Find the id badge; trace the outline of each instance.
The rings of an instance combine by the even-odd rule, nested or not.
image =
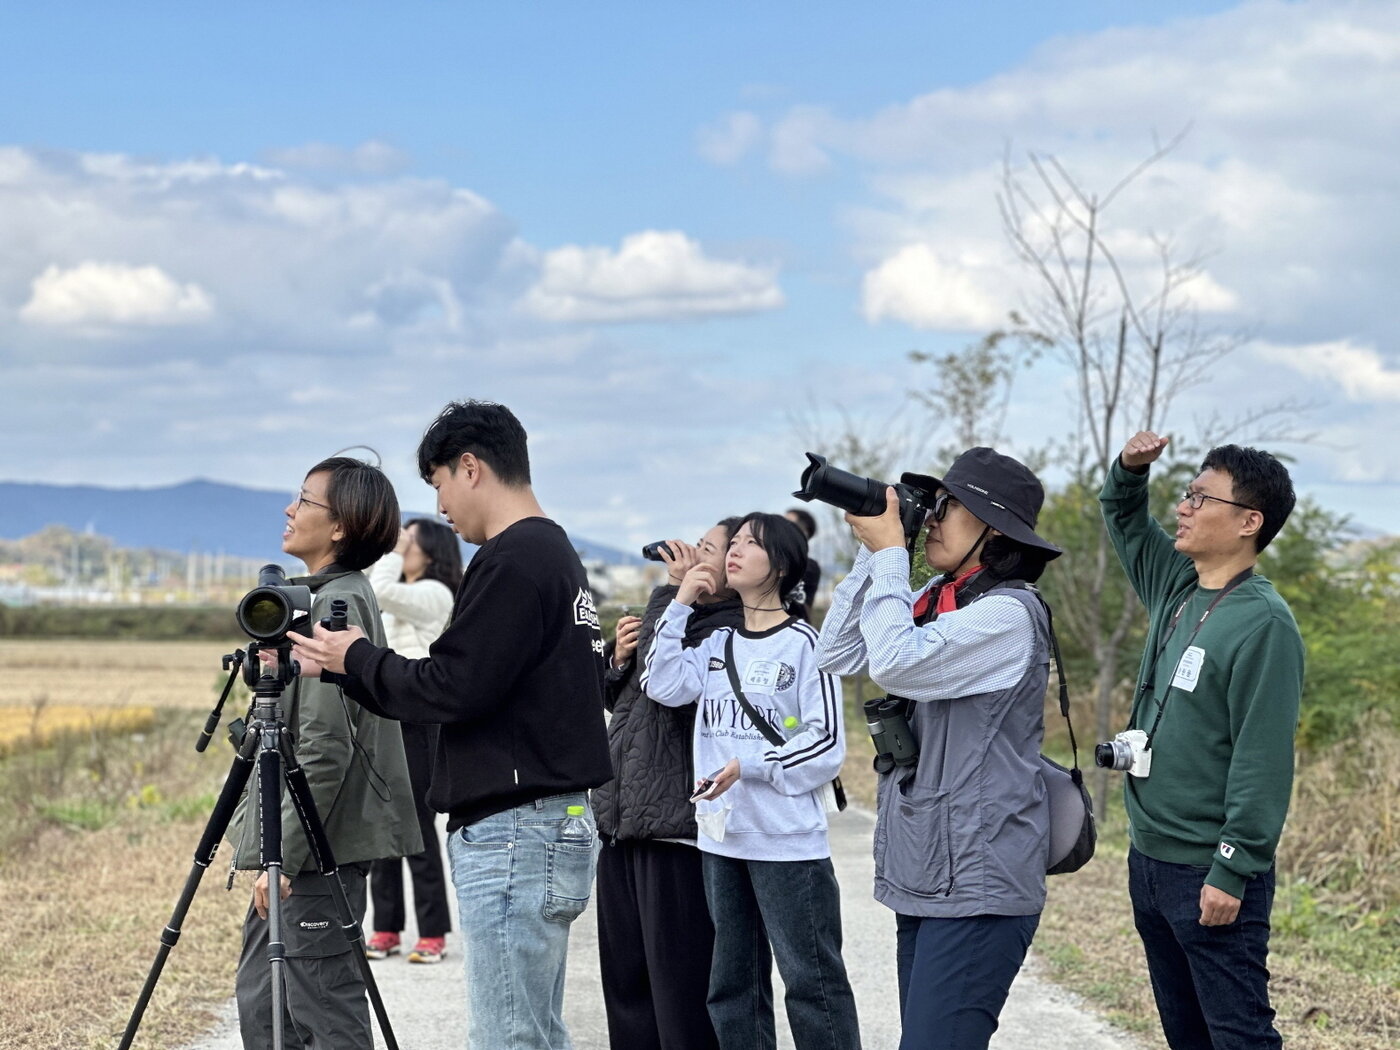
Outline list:
[[[1172,687],[1181,689],[1187,692],[1194,692],[1205,660],[1205,653],[1202,648],[1195,646],[1190,646],[1183,653],[1179,661],[1171,683]]]
[[[751,661],[746,669],[742,683],[745,691],[772,695],[776,689],[782,664],[776,661],[761,659]]]

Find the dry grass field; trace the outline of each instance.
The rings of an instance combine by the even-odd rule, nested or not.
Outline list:
[[[0,638],[0,707],[31,707],[37,703],[54,705],[143,706],[158,708],[209,709],[218,695],[212,691],[217,681],[220,687],[226,675],[221,669],[221,656],[234,650],[234,640],[221,647],[218,642],[145,642],[51,639],[40,640]]]
[[[153,958],[231,755],[224,746],[197,755],[192,746],[223,681],[218,643],[144,643],[0,639],[0,720],[33,724],[58,715],[79,724],[88,711],[88,730],[38,741],[18,733],[19,746],[0,766],[0,912],[12,921],[12,943],[0,957],[0,1050],[41,1047],[103,1048],[115,1046]],[[136,1044],[146,1048],[180,1046],[204,1030],[231,990],[249,879],[225,893],[227,851],[221,851],[197,895],[180,942],[171,955]],[[142,732],[114,731],[139,711],[146,715]],[[225,710],[240,714],[244,701],[239,694]]]

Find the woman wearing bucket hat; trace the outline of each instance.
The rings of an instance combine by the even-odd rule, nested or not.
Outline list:
[[[883,716],[907,718],[906,743],[876,761],[879,774],[875,842],[875,897],[895,912],[903,1049],[987,1047],[1008,991],[1034,935],[1045,898],[1049,816],[1039,757],[1050,648],[1048,613],[1030,584],[1061,551],[1035,533],[1045,490],[1025,465],[984,446],[960,454],[942,478],[904,473],[902,483],[924,492],[928,506],[925,558],[938,575],[917,595],[909,589],[910,564],[895,491],[887,490],[887,512],[877,517],[845,517],[863,546],[851,572],[837,588],[820,636],[820,667],[829,673],[848,674],[864,670],[897,701],[880,709]]]

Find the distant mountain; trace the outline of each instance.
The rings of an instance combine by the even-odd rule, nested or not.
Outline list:
[[[280,533],[290,492],[260,490],[205,480],[194,480],[175,485],[152,488],[117,488],[0,482],[0,538],[19,539],[54,523],[79,531],[90,531],[110,538],[120,547],[207,552],[283,562],[288,558],[280,549]],[[640,564],[640,557],[573,535],[573,541],[584,557],[610,564]],[[430,511],[405,512],[405,517],[435,517]]]

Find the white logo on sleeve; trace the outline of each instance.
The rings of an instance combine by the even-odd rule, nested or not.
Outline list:
[[[1218,847],[1219,852],[1224,859],[1231,859],[1235,851],[1235,847],[1226,842],[1221,841]]]
[[[589,591],[581,587],[573,603],[573,618],[576,625],[592,627],[597,630],[600,625],[599,618],[593,598]]]

